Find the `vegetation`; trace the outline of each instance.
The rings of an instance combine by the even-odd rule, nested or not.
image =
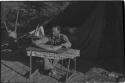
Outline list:
[[[1,10],[2,22],[1,20],[2,26],[2,28],[5,28],[5,24],[7,28],[8,27],[10,28],[8,29],[15,30],[18,26],[18,29],[23,28],[23,29],[27,27],[31,27],[33,23],[34,25],[35,23],[33,22],[36,22],[36,24],[40,23],[40,24],[44,25],[48,23],[50,20],[56,16],[66,8],[71,3],[69,2],[46,2],[40,1],[42,2],[36,1],[38,2],[2,2]]]

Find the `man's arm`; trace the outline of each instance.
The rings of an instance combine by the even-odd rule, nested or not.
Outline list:
[[[41,48],[42,48],[46,49],[50,47],[50,45],[47,45],[45,44],[47,40],[41,39],[37,40],[34,41],[33,39],[32,42],[33,44]]]
[[[48,42],[48,38],[46,37],[44,37],[38,40],[32,40],[32,41],[34,44],[40,46],[38,45],[43,45],[47,43]]]
[[[44,37],[41,39],[33,41],[35,40],[32,40],[33,44],[34,44],[39,47],[44,49],[51,50],[55,50],[59,48],[60,47],[57,47],[50,45],[45,44],[49,41],[47,37]]]
[[[40,41],[33,41],[34,44],[39,47],[47,50],[57,50],[61,48],[63,46],[58,46],[48,45],[44,43],[40,43]]]
[[[70,48],[71,47],[71,43],[66,35],[63,35],[63,37],[64,41],[66,42],[60,45],[63,46],[67,48]]]

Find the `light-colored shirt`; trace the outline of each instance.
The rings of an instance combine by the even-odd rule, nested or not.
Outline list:
[[[49,41],[47,42],[48,45],[54,45],[55,46],[63,45],[65,47],[68,48],[68,47],[71,47],[71,44],[67,36],[63,34],[59,34],[58,36],[55,36],[56,35],[51,34],[47,36],[48,37]],[[63,45],[64,44],[64,45]]]

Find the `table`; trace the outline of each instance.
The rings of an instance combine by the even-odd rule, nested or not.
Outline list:
[[[75,62],[74,66],[75,72],[76,70],[76,57],[79,57],[80,55],[80,50],[73,49],[69,48],[68,49],[64,48],[62,48],[58,50],[54,51],[52,50],[48,50],[40,48],[34,47],[29,47],[25,50],[27,50],[27,55],[30,56],[30,76],[31,78],[32,64],[32,56],[45,58],[52,59],[56,59],[60,60],[69,59],[68,62],[68,69],[66,77],[67,80],[69,71],[70,64],[70,60],[73,59],[74,59],[74,64]]]

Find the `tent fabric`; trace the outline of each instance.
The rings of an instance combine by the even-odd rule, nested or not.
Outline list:
[[[71,5],[61,14],[46,26],[47,27],[51,27],[55,25],[59,25],[63,27],[62,29],[67,29],[67,30],[69,29],[64,27],[68,26],[71,27],[77,27],[77,32],[76,30],[74,34],[69,35],[69,33],[66,34],[69,38],[73,36],[74,38],[75,36],[76,40],[71,40],[73,46],[72,47],[79,49],[80,49],[81,55],[79,59],[78,60],[78,65],[77,63],[78,68],[81,72],[82,71],[86,68],[86,70],[93,66],[97,65],[110,70],[113,71],[123,72],[123,59],[124,55],[123,48],[123,25],[122,4],[123,6],[122,2],[76,2]],[[82,68],[81,66],[82,63]]]

